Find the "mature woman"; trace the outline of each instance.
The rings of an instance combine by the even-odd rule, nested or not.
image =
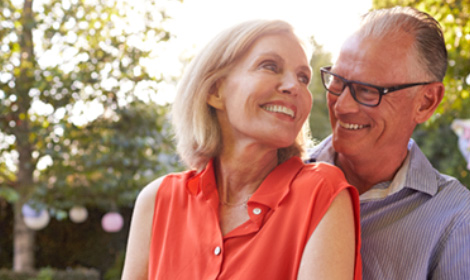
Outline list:
[[[304,164],[300,158],[303,148],[303,127],[310,111],[312,98],[308,88],[311,72],[306,54],[290,25],[281,21],[260,21],[247,22],[233,27],[220,34],[195,58],[181,81],[172,113],[179,155],[192,170],[162,177],[147,185],[137,199],[131,226],[123,279],[360,279],[359,238],[358,197],[355,189],[347,183],[339,169],[327,164]]]

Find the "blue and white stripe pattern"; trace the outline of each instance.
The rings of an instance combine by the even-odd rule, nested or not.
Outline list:
[[[407,159],[392,181],[379,183],[367,192],[361,195],[361,216],[362,246],[361,251],[363,263],[363,279],[437,279],[470,280],[470,191],[454,178],[441,174],[434,169],[414,141],[410,139],[409,152]],[[333,163],[334,155],[330,136],[321,143],[310,152],[311,161],[325,161]],[[386,190],[393,187],[391,191]]]

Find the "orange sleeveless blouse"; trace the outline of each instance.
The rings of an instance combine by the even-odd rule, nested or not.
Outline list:
[[[296,279],[303,252],[309,238],[339,192],[346,188],[350,191],[354,207],[356,239],[356,252],[355,279],[361,279],[359,204],[357,190],[347,183],[342,172],[336,167],[325,163],[305,164],[297,157],[293,157],[275,168],[265,179],[247,203],[247,209],[250,219],[223,237],[219,226],[218,211],[219,199],[215,180],[213,162],[209,162],[205,170],[197,174],[193,171],[167,175],[157,193],[153,221],[149,262],[149,279],[205,279],[271,279]]]

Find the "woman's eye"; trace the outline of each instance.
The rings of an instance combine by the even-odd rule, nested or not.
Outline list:
[[[305,84],[308,85],[310,81],[310,77],[306,75],[299,75],[299,78],[298,78],[300,82]]]
[[[276,63],[272,61],[266,61],[261,64],[261,68],[269,70],[269,71],[278,72],[278,67]]]

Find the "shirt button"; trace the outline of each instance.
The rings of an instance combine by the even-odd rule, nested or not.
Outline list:
[[[217,256],[220,255],[221,251],[221,249],[218,245],[214,250],[214,254]]]
[[[263,211],[259,208],[255,208],[254,207],[253,212],[255,215],[258,215]]]

